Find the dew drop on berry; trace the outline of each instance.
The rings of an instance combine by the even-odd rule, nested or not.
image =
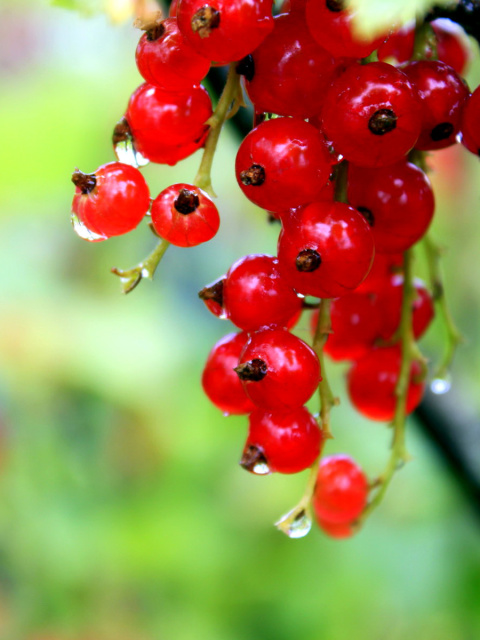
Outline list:
[[[254,465],[251,472],[257,475],[267,475],[271,473],[270,469],[265,461],[259,461]]]
[[[436,395],[443,395],[449,392],[451,388],[451,381],[448,375],[442,378],[438,377],[433,379],[430,384],[430,391]]]
[[[294,509],[281,518],[275,525],[281,532],[291,539],[296,539],[304,537],[310,532],[312,525],[312,521],[304,508],[300,511]]]
[[[129,137],[124,140],[117,142],[114,146],[114,152],[119,162],[129,165],[135,168],[145,166],[151,162],[135,149],[132,138]]]
[[[75,213],[71,213],[71,222],[74,230],[79,237],[90,242],[99,242],[108,239],[108,236],[98,234],[94,232],[87,228],[85,224],[81,221]]]

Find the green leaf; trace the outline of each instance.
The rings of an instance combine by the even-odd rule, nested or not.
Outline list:
[[[348,5],[356,12],[356,19],[355,26],[359,33],[365,36],[370,36],[379,34],[390,28],[394,25],[401,26],[407,22],[425,14],[433,5],[442,5],[447,6],[452,4],[452,0],[347,0]]]

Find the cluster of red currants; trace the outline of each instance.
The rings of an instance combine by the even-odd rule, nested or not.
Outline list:
[[[332,537],[349,537],[367,507],[371,487],[359,466],[346,454],[321,458],[323,444],[330,435],[329,408],[333,403],[322,365],[324,352],[334,360],[351,360],[347,386],[353,407],[370,419],[390,422],[413,411],[421,399],[425,382],[425,362],[413,347],[434,317],[434,300],[426,285],[412,276],[410,250],[425,235],[434,214],[434,196],[425,169],[424,152],[444,148],[462,138],[468,150],[480,152],[480,92],[471,95],[462,75],[469,56],[468,45],[461,28],[446,20],[388,32],[370,40],[356,34],[353,14],[341,0],[286,0],[278,16],[272,17],[272,0],[179,0],[172,5],[169,19],[146,19],[136,54],[138,68],[145,81],[131,96],[124,118],[115,126],[114,143],[120,161],[104,165],[93,174],[74,173],[73,219],[78,232],[91,241],[129,232],[149,213],[155,233],[165,242],[186,248],[210,240],[220,227],[217,209],[206,191],[197,184],[176,184],[168,187],[151,202],[148,187],[137,167],[148,161],[173,165],[202,147],[211,152],[228,112],[213,112],[209,95],[200,84],[212,65],[230,64],[229,82],[237,82],[240,74],[255,112],[255,126],[240,144],[235,163],[236,178],[246,197],[281,222],[277,256],[248,255],[235,262],[228,272],[198,294],[216,316],[229,319],[241,332],[228,334],[213,347],[203,371],[203,387],[208,398],[226,414],[249,414],[249,430],[240,465],[254,473],[296,473],[312,466],[314,477],[309,497],[320,527]],[[291,332],[304,309],[310,308],[313,348]],[[319,386],[322,406],[318,420],[305,406]],[[398,391],[401,370],[407,366],[405,392]],[[229,104],[238,96],[231,90]]]

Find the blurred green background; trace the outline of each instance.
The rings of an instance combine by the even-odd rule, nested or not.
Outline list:
[[[142,283],[130,296],[122,296],[111,266],[131,267],[149,252],[155,241],[145,224],[129,235],[93,245],[81,240],[71,230],[69,214],[73,188],[69,177],[76,166],[89,173],[113,158],[109,136],[139,80],[133,57],[138,35],[129,24],[114,27],[102,16],[88,18],[32,0],[0,0],[0,126],[1,130],[0,211],[0,634],[1,640],[301,640],[387,639],[466,640],[480,638],[480,522],[442,459],[412,420],[407,441],[414,459],[394,481],[384,503],[355,539],[333,542],[314,529],[307,538],[291,542],[270,525],[301,496],[307,475],[252,477],[237,465],[246,433],[246,418],[224,418],[203,396],[199,380],[205,358],[214,342],[231,329],[208,313],[195,293],[222,273],[240,256],[249,252],[275,252],[277,228],[243,198],[234,178],[235,137],[224,131],[214,167],[214,182],[223,228],[211,243],[191,250],[170,249],[152,283]],[[453,391],[461,413],[466,407],[480,415],[480,272],[478,263],[480,174],[478,161],[460,148],[440,152],[434,161],[434,180],[439,207],[433,235],[450,247],[444,258],[451,303],[467,341],[456,359]],[[373,478],[380,471],[388,454],[389,434],[383,425],[362,421],[345,402],[333,414],[334,441],[328,451],[349,451]],[[154,196],[170,183],[194,179],[199,153],[175,167],[148,166],[143,170]],[[434,325],[423,345],[434,361],[442,347],[442,327]],[[333,366],[330,373],[335,391],[344,398],[344,367]],[[472,87],[479,82],[478,62],[469,74]]]

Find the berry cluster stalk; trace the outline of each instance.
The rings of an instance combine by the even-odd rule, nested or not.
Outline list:
[[[214,113],[207,122],[210,128],[205,144],[201,162],[193,184],[206,191],[210,195],[215,197],[211,179],[211,172],[214,156],[221,130],[226,120],[234,115],[239,106],[243,105],[243,97],[241,91],[240,78],[235,69],[237,63],[231,63],[229,70],[226,83]],[[170,244],[165,239],[160,239],[157,245],[148,257],[131,269],[122,270],[115,267],[110,270],[121,279],[123,293],[129,293],[145,278],[152,280],[156,270]]]

